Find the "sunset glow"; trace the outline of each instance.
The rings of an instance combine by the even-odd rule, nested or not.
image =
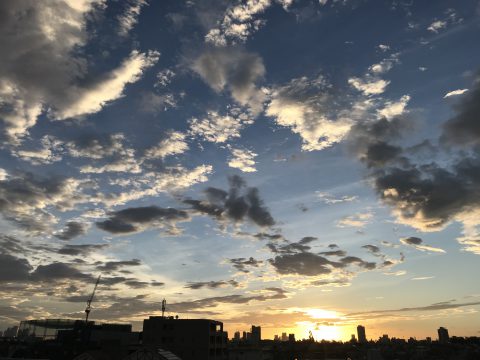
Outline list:
[[[211,319],[222,323],[230,338],[260,325],[262,339],[308,339],[349,341],[361,324],[367,330],[363,344],[383,336],[437,340],[439,327],[448,328],[451,336],[480,336],[480,283],[478,279],[480,247],[480,0],[447,1],[303,0],[88,0],[0,1],[0,329],[16,326],[24,319],[66,319],[86,321],[86,311],[91,321],[127,324],[141,332],[144,318],[163,315],[175,319]]]

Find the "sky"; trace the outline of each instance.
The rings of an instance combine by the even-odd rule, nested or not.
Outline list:
[[[230,335],[260,324],[263,339],[286,332],[305,339],[311,330],[316,340],[348,340],[358,324],[365,325],[368,338],[375,339],[384,334],[399,337],[436,338],[437,327],[446,326],[452,336],[480,336],[480,284],[476,278],[480,262],[480,1],[268,0],[120,1],[108,0],[6,0],[0,2],[0,138],[0,329],[27,319],[50,318],[84,318],[84,308],[98,276],[102,275],[89,318],[97,322],[129,322],[140,331],[143,319],[160,314],[162,298],[167,300],[167,315],[222,320]]]

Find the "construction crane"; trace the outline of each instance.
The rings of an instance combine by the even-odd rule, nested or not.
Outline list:
[[[90,315],[91,309],[91,304],[94,298],[95,293],[99,283],[101,276],[100,274],[97,279],[92,293],[90,297],[87,301],[87,305],[85,311],[86,316],[85,321],[86,325],[88,323],[89,313]]]
[[[163,318],[165,313],[166,307],[166,299],[163,299],[162,302],[162,318]]]

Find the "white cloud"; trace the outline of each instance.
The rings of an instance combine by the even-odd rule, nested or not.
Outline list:
[[[386,52],[386,51],[390,50],[390,46],[385,44],[379,44],[378,47],[382,52]]]
[[[329,204],[334,204],[354,201],[358,199],[358,196],[352,196],[346,195],[338,197],[335,196],[329,193],[316,191],[315,193],[318,198],[325,203],[331,205]]]
[[[467,92],[470,89],[458,89],[449,92],[444,95],[444,98],[447,98],[453,96],[458,96],[463,94]]]
[[[340,113],[334,115],[329,107],[332,101],[328,92],[329,86],[321,77],[311,80],[305,77],[290,80],[287,85],[274,89],[272,93],[271,100],[267,107],[266,114],[267,115],[275,118],[278,125],[289,127],[295,133],[299,134],[303,140],[302,149],[306,151],[321,150],[327,148],[340,141],[344,138],[350,129],[351,125],[350,119]],[[340,116],[337,118],[330,118],[330,116]]]
[[[46,3],[35,1],[0,1],[0,12],[4,15],[0,29],[0,46],[2,53],[0,60],[0,117],[4,124],[3,132],[10,142],[17,143],[36,122],[45,104],[55,104],[65,98],[74,82],[86,75],[87,61],[83,58],[74,56],[74,50],[84,46],[87,40],[86,25],[86,15],[92,11],[100,8],[104,1],[61,1],[53,0]]]
[[[169,69],[164,69],[159,72],[156,74],[157,82],[155,83],[155,87],[165,87],[170,84],[172,80],[176,75],[176,74],[173,70]]]
[[[370,212],[366,212],[362,213],[358,213],[350,216],[347,216],[338,221],[337,224],[338,227],[359,227],[361,228],[366,226],[370,221],[373,217],[373,214]]]
[[[438,20],[433,22],[432,22],[430,26],[427,29],[432,32],[437,33],[442,29],[446,27],[447,26],[447,22],[446,21]]]
[[[190,134],[194,136],[200,136],[208,141],[218,143],[223,143],[233,138],[240,138],[240,131],[245,127],[253,123],[253,121],[249,115],[236,108],[232,108],[227,115],[221,115],[215,111],[209,111],[206,118],[200,119],[194,118],[190,120]]]
[[[256,170],[255,165],[256,163],[254,159],[257,155],[256,153],[247,149],[237,149],[231,148],[232,156],[233,156],[228,163],[229,167],[236,168],[244,172],[255,172]]]
[[[122,36],[127,36],[131,30],[137,24],[140,13],[143,6],[148,5],[148,2],[145,0],[129,0],[127,3],[126,8],[123,14],[118,17],[119,27],[119,34]]]
[[[180,132],[175,131],[168,133],[166,138],[159,142],[159,144],[153,147],[146,150],[145,154],[145,158],[151,159],[158,158],[164,158],[171,155],[176,155],[181,154],[188,150],[189,146],[186,140],[186,135]]]
[[[480,215],[480,209],[475,209],[459,214],[456,218],[456,220],[462,223],[462,235],[456,239],[463,246],[463,250],[471,252],[480,255],[480,221],[479,223]]]
[[[63,106],[54,112],[56,119],[64,119],[97,112],[110,102],[115,100],[123,96],[123,91],[126,85],[137,81],[142,75],[145,70],[153,65],[157,62],[159,56],[158,52],[141,53],[134,50],[126,60],[116,69],[110,72],[104,80],[100,81],[90,88],[84,89],[78,88],[71,94],[72,102]]]
[[[425,276],[423,277],[415,277],[410,280],[416,281],[419,281],[432,279],[436,277],[434,276]]]
[[[0,181],[4,181],[8,177],[8,173],[5,169],[1,168],[0,169]]]
[[[263,13],[272,4],[272,0],[246,0],[238,4],[228,8],[219,26],[216,28],[210,30],[205,37],[206,42],[219,46],[224,46],[246,41],[249,36],[254,32],[257,31],[264,22],[260,20],[255,20],[254,17],[259,14]],[[284,8],[288,8],[289,0],[285,0],[281,3]]]
[[[28,161],[34,165],[49,164],[58,161],[62,160],[61,151],[62,153],[62,142],[52,136],[46,135],[41,140],[41,148],[37,149],[29,150],[20,150],[16,149],[12,150],[12,154],[17,157],[21,158],[23,160]]]
[[[358,90],[362,92],[366,95],[377,95],[383,93],[388,85],[389,85],[390,81],[385,80],[376,78],[372,78],[362,79],[355,77],[348,79],[348,83]]]
[[[56,119],[63,119],[97,112],[108,103],[121,97],[125,85],[138,80],[145,69],[153,64],[159,56],[154,52],[144,54],[134,51],[118,68],[106,73],[96,74],[93,82],[86,81],[93,65],[81,51],[89,38],[87,31],[87,20],[92,12],[103,11],[105,0],[65,1],[53,0],[46,3],[35,1],[16,1],[0,2],[0,11],[4,16],[0,33],[0,46],[3,50],[0,60],[0,118],[3,123],[2,132],[9,142],[18,145],[30,128],[34,126],[42,112],[47,110],[50,116]]]
[[[380,117],[384,117],[388,119],[390,119],[396,116],[398,116],[404,113],[407,105],[410,99],[410,95],[405,95],[400,98],[400,100],[396,102],[386,101],[384,105],[386,105],[381,109],[377,110],[377,112]]]
[[[104,194],[98,194],[96,198],[91,199],[92,202],[100,202],[110,207],[121,205],[129,202],[147,197],[151,197],[156,196],[161,193],[172,192],[186,188],[198,183],[202,183],[208,181],[208,175],[212,173],[213,169],[212,165],[200,165],[190,170],[180,166],[168,167],[162,172],[148,172],[137,176],[133,175],[130,179],[130,189],[119,193],[111,192]]]

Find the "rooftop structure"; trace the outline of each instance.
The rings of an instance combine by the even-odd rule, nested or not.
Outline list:
[[[223,323],[217,321],[205,319],[176,319],[172,317],[152,316],[144,320],[143,331],[143,344],[149,346],[158,346],[173,353],[184,360],[225,360],[227,357],[227,336],[223,329]]]

